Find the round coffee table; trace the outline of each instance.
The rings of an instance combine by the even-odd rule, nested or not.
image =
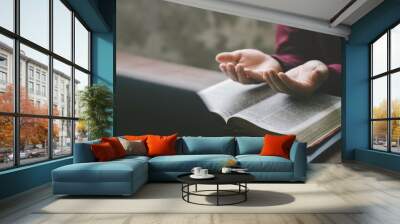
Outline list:
[[[219,206],[228,205],[232,205],[244,202],[247,200],[247,193],[249,190],[247,186],[247,183],[254,181],[255,177],[251,174],[235,173],[224,174],[220,173],[213,174],[215,177],[211,179],[194,179],[190,177],[191,173],[187,174],[178,175],[177,180],[182,183],[182,199],[189,203],[201,205],[215,205]],[[216,204],[207,204],[197,203],[190,200],[190,196],[216,197]],[[229,203],[221,203],[221,197],[231,197],[234,196],[241,196],[239,200]],[[215,190],[198,190],[197,185],[213,185],[217,186]],[[220,189],[220,185],[234,185],[238,186],[238,190],[228,190]],[[192,185],[196,186],[194,191],[190,191],[190,186],[194,186]],[[215,192],[215,194],[205,194],[210,192]]]

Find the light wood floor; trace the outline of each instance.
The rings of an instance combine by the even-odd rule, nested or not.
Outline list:
[[[338,195],[346,201],[362,201],[368,205],[363,209],[361,213],[353,214],[150,214],[37,214],[33,212],[39,207],[54,200],[48,185],[0,202],[0,223],[27,223],[31,224],[70,223],[78,223],[91,224],[95,223],[116,224],[159,224],[178,224],[182,223],[203,224],[215,224],[226,223],[230,224],[277,223],[302,223],[306,224],[321,223],[359,223],[400,224],[400,175],[359,164],[349,163],[351,164],[313,164],[310,166],[308,182],[316,183],[323,186]]]

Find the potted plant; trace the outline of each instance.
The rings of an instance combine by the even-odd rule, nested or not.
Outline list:
[[[79,124],[84,124],[87,128],[88,139],[96,139],[110,135],[108,131],[112,124],[111,115],[112,117],[113,97],[112,92],[104,85],[100,84],[96,84],[89,87],[87,87],[80,93],[80,97],[79,106],[81,107],[82,111],[81,117],[83,121]]]

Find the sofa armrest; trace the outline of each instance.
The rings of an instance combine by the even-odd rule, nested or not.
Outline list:
[[[307,144],[301,142],[295,141],[292,146],[290,152],[290,159],[293,163],[294,169],[293,174],[294,172],[293,177],[295,181],[304,181],[306,180],[307,166],[307,159],[306,152]]]
[[[99,140],[95,140],[95,141],[84,142],[80,143],[75,143],[74,148],[73,159],[73,163],[78,163],[95,162],[96,160],[91,150],[91,146],[92,144],[96,144],[100,142]]]

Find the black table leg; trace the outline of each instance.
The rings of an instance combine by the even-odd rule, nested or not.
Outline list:
[[[243,201],[247,201],[247,191],[248,193],[247,185],[247,181],[245,184],[245,193],[244,197],[245,195],[245,200]]]
[[[219,184],[217,184],[217,206],[219,206]]]
[[[195,192],[197,192],[198,191],[197,184],[195,184]]]

